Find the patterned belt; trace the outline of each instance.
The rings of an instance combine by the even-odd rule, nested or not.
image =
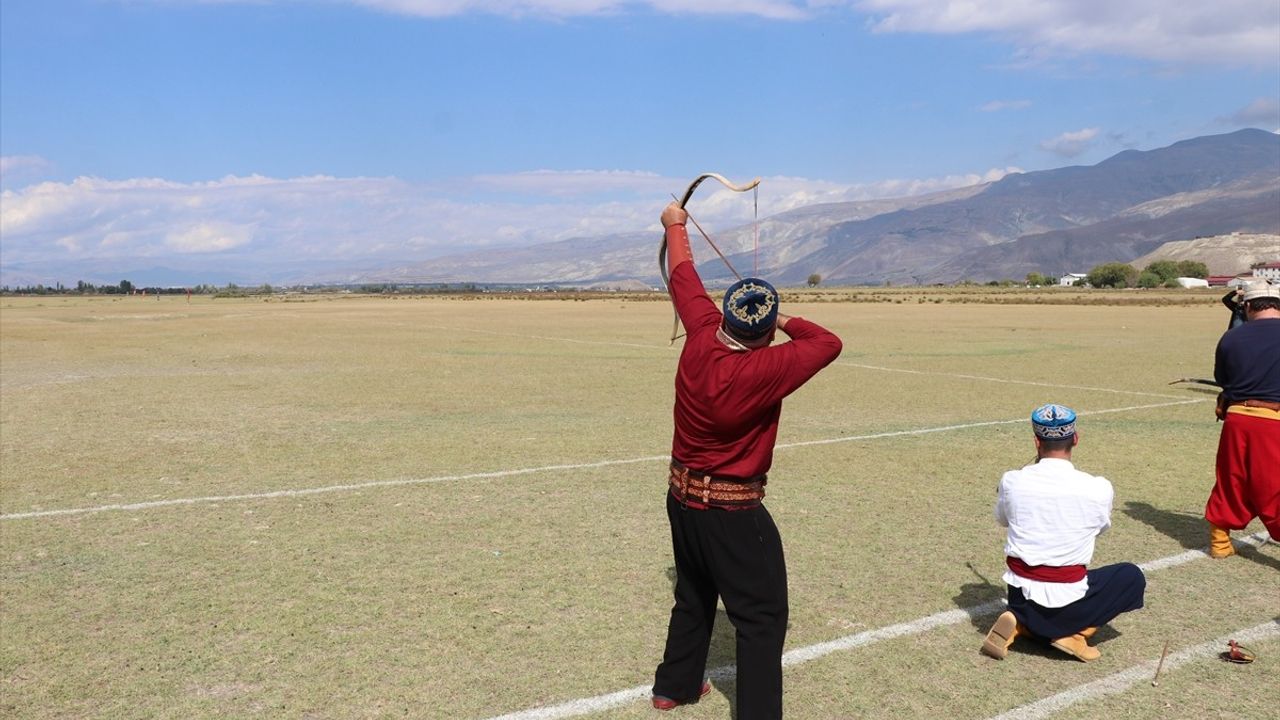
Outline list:
[[[700,510],[711,508],[730,510],[750,509],[759,506],[765,495],[766,476],[761,476],[757,479],[743,482],[713,477],[690,469],[673,460],[670,469],[669,481],[671,495],[678,501],[687,507]]]

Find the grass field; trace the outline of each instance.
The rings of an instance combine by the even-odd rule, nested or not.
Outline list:
[[[13,718],[444,718],[655,717],[646,696],[663,642],[673,577],[663,499],[677,348],[667,348],[670,305],[622,298],[567,302],[502,299],[329,297],[309,302],[104,298],[0,298],[0,713]],[[1215,300],[1161,306],[986,304],[964,301],[845,302],[825,291],[783,309],[829,326],[845,340],[843,356],[786,402],[767,502],[786,544],[792,608],[785,676],[787,714],[791,718],[1275,717],[1280,694],[1280,545],[1243,542],[1237,558],[1208,560],[1203,518],[1218,434],[1209,389],[1167,382],[1212,372],[1212,350],[1227,317]],[[997,479],[1033,456],[1027,415],[1048,400],[1070,405],[1082,413],[1078,466],[1113,480],[1117,494],[1112,530],[1099,541],[1095,565],[1127,559],[1148,568],[1148,605],[1100,632],[1102,660],[1087,665],[1023,640],[1003,663],[979,655],[978,646],[999,605],[1003,536],[990,514]],[[710,661],[715,692],[672,718],[728,718],[734,695],[732,630],[721,614]],[[1233,636],[1259,652],[1253,665],[1231,665],[1215,658]],[[1150,683],[1166,641],[1170,650],[1157,687]],[[1238,540],[1265,532],[1256,521]]]

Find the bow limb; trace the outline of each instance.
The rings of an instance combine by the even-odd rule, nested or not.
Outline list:
[[[733,192],[747,192],[757,187],[762,180],[758,177],[747,183],[741,184],[735,184],[719,173],[709,172],[698,175],[690,184],[683,195],[678,201],[679,207],[684,208],[691,199],[698,187],[707,179],[714,179]],[[670,293],[670,284],[667,263],[667,255],[668,245],[664,228],[664,230],[658,253],[658,260],[661,278]],[[672,336],[668,344],[673,344],[678,335],[680,319],[677,312],[674,319]]]

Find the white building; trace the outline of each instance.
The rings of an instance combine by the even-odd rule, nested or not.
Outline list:
[[[1178,285],[1183,288],[1205,288],[1209,287],[1209,283],[1206,279],[1187,277],[1178,277],[1175,280]]]
[[[1262,265],[1253,269],[1253,277],[1265,279],[1273,283],[1280,283],[1280,262],[1270,262]]]
[[[1078,284],[1082,284],[1087,275],[1078,273],[1067,273],[1060,277],[1059,282],[1059,286],[1074,286]]]

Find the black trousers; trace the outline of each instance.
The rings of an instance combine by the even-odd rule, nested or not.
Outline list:
[[[1089,627],[1100,627],[1124,612],[1140,609],[1144,605],[1145,578],[1140,569],[1132,563],[1119,563],[1087,571],[1088,589],[1084,597],[1062,608],[1047,608],[1026,599],[1019,588],[1008,586],[1008,608],[1035,635],[1050,639],[1055,639],[1071,635]]]
[[[746,510],[688,509],[667,493],[667,509],[671,530],[676,572],[675,601],[671,613],[663,661],[656,670],[653,694],[681,701],[697,700],[703,680],[718,598],[722,599],[729,619],[736,629],[737,695],[737,720],[772,720],[782,717],[782,674],[781,659],[788,618],[786,570],[780,535],[768,511],[762,506]]]

